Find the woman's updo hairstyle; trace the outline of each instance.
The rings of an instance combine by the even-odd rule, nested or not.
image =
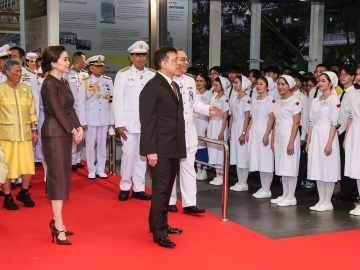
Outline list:
[[[65,51],[65,47],[63,46],[49,46],[44,50],[41,67],[44,73],[47,72],[51,71],[53,68],[51,63],[56,62],[57,62],[60,57],[61,53]]]

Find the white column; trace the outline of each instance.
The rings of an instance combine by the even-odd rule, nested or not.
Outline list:
[[[322,63],[323,57],[323,47],[324,25],[324,18],[325,4],[321,2],[311,2],[311,14],[310,31],[309,50],[309,54],[308,71],[314,71],[317,64]]]
[[[250,54],[249,69],[260,69],[260,51],[261,29],[261,3],[258,3],[258,1],[252,1],[251,6],[251,19],[250,40]]]
[[[221,1],[210,1],[210,7],[209,28],[210,26],[209,35],[209,68],[213,67],[214,66],[220,66],[221,46],[221,24],[222,26],[221,17]]]
[[[59,1],[47,0],[47,26],[48,24],[47,33],[48,37],[47,40],[48,46],[54,46],[59,45]]]
[[[156,19],[157,13],[157,5],[156,0],[149,0],[149,45],[148,60],[149,67],[154,68],[153,59],[153,57],[154,53],[158,46],[157,45],[157,35],[158,37],[157,28],[157,17]]]
[[[25,34],[25,0],[20,0],[20,34],[20,46],[24,49],[26,49]]]

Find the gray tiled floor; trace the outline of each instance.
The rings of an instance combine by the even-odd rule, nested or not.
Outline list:
[[[254,179],[249,179],[249,190],[244,192],[229,192],[228,205],[228,219],[232,221],[262,234],[270,238],[274,239],[323,233],[357,229],[360,229],[360,217],[349,216],[348,212],[353,209],[353,202],[333,202],[335,210],[326,212],[314,212],[309,210],[309,207],[315,204],[319,200],[315,197],[306,195],[307,189],[301,187],[296,193],[298,202],[298,206],[284,207],[279,207],[269,203],[270,199],[256,199],[251,196],[260,186],[260,183]],[[222,187],[211,186],[207,181],[197,181],[198,192],[197,195],[197,205],[206,210],[219,216],[219,221],[221,216],[221,209]],[[278,186],[271,188],[274,198],[281,195],[282,191]],[[236,183],[236,178],[230,176],[229,183],[230,186]],[[178,198],[181,198],[178,187]],[[147,185],[151,183],[149,178]]]
[[[251,196],[260,186],[260,181],[250,177],[248,182],[249,186],[249,190],[244,192],[229,192],[228,207],[228,219],[232,221],[262,234],[270,238],[275,239],[315,234],[360,229],[360,217],[349,216],[349,211],[354,208],[353,202],[333,202],[334,210],[325,212],[314,212],[309,210],[309,206],[315,205],[318,199],[314,196],[306,196],[307,189],[301,188],[295,192],[298,202],[297,206],[285,207],[279,207],[270,203],[268,199],[256,199]],[[201,181],[197,181],[197,206],[205,209],[210,212],[219,216],[220,223],[221,209],[222,187],[213,186],[209,184],[210,178],[214,174],[208,173],[209,180]],[[282,194],[282,190],[277,186],[271,188],[274,199]],[[147,172],[146,179],[146,186],[151,187],[151,176]],[[229,187],[237,182],[236,178],[230,176],[229,181]],[[117,174],[120,170],[120,163],[118,160],[117,165]],[[179,184],[178,186],[178,199],[181,199]]]

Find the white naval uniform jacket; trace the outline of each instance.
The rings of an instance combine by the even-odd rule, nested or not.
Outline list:
[[[173,77],[173,80],[179,85],[180,91],[182,95],[183,105],[184,111],[185,129],[186,149],[198,145],[198,139],[193,112],[204,115],[209,116],[209,111],[210,105],[207,105],[201,102],[201,95],[196,93],[196,86],[194,78],[191,77],[185,74],[180,77]]]
[[[7,76],[0,71],[0,83],[2,83],[6,81],[7,80]]]
[[[145,67],[142,71],[137,70],[133,65],[131,67],[127,67],[120,70],[117,74],[115,78],[113,98],[113,112],[115,124],[116,128],[125,126],[129,133],[140,133],[139,103],[139,97],[142,90],[145,85],[149,80],[155,76],[155,72]]]
[[[78,106],[79,118],[81,125],[98,126],[106,126],[113,125],[114,121],[112,111],[111,97],[113,92],[113,83],[111,78],[103,75],[98,78],[92,75],[86,79],[83,79],[83,82],[80,86],[78,94]]]
[[[89,75],[86,70],[82,70],[78,71],[72,67],[69,71],[69,72],[65,74],[64,78],[68,81],[70,87],[73,95],[74,97],[74,108],[76,111],[76,113],[79,117],[78,108],[78,93],[80,89],[80,86],[83,82],[83,78],[89,77]]]
[[[42,90],[38,88],[38,82],[36,72],[33,72],[29,70],[26,68],[22,67],[22,72],[21,83],[24,83],[28,85],[32,91],[34,98],[37,113],[39,116],[39,110],[40,94],[40,90]]]

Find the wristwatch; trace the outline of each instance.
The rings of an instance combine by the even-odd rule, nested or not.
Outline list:
[[[242,132],[242,135],[246,135],[246,132]]]
[[[36,128],[31,128],[32,133],[33,132],[37,132],[39,130]]]

